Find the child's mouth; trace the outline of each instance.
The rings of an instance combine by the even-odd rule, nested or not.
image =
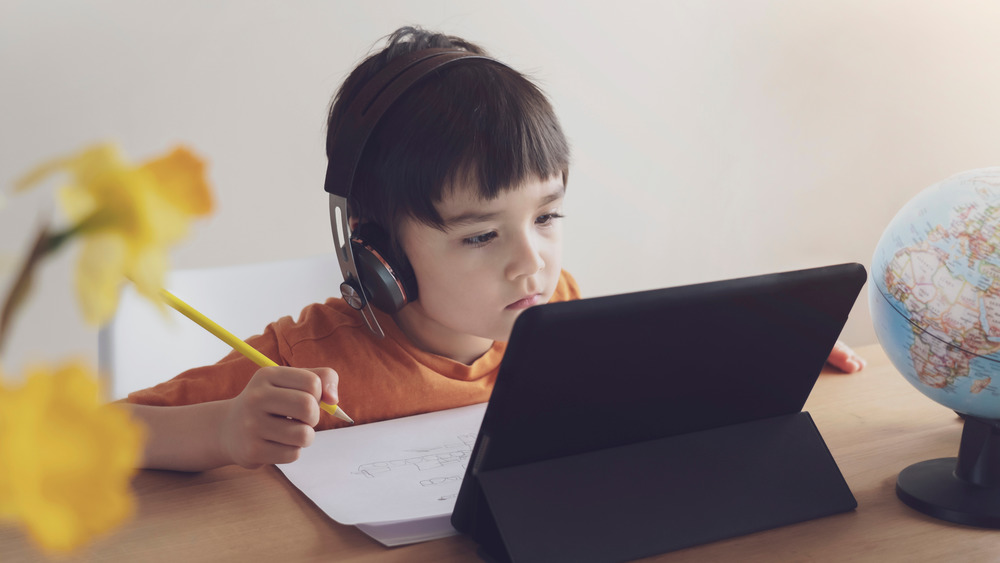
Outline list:
[[[533,294],[508,305],[505,309],[512,310],[516,310],[525,309],[538,304],[541,298],[541,294]]]

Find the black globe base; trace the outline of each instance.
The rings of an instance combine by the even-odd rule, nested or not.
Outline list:
[[[904,469],[898,476],[896,487],[897,496],[907,505],[932,517],[960,524],[990,528],[1000,528],[1000,421],[966,416],[958,457],[933,459],[914,464]]]
[[[984,488],[969,483],[957,477],[955,473],[957,458],[942,458],[916,463],[904,469],[898,476],[896,487],[897,496],[908,506],[935,518],[961,524],[991,528],[1000,528],[1000,489]]]

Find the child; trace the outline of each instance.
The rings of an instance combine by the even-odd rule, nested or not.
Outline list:
[[[247,342],[283,366],[262,369],[234,352],[215,365],[192,369],[163,384],[130,395],[133,412],[150,427],[145,466],[193,471],[233,463],[247,467],[293,461],[315,431],[345,424],[318,409],[318,399],[334,405],[342,395],[345,409],[359,424],[487,401],[513,324],[520,312],[535,304],[580,297],[575,281],[561,270],[561,208],[569,162],[568,145],[548,100],[529,80],[510,68],[486,58],[453,62],[413,86],[393,104],[369,137],[354,177],[349,216],[354,226],[380,225],[389,240],[388,251],[398,253],[401,269],[409,271],[420,294],[396,313],[374,312],[386,337],[380,339],[370,332],[360,314],[338,298],[304,308],[298,321],[283,317]],[[351,102],[370,79],[395,58],[428,48],[449,48],[483,54],[480,48],[460,39],[404,27],[390,36],[387,47],[361,63],[349,76],[333,101],[328,130],[328,155]]]
[[[192,369],[167,382],[128,396],[134,414],[150,428],[144,463],[145,467],[196,471],[233,463],[246,467],[293,461],[312,440],[315,431],[345,424],[319,409],[319,400],[335,405],[342,395],[349,413],[359,424],[487,401],[514,321],[524,309],[540,303],[580,298],[576,283],[561,267],[561,209],[568,173],[570,149],[547,98],[523,75],[495,61],[478,57],[449,64],[412,86],[393,104],[372,132],[356,168],[348,209],[352,228],[380,227],[388,244],[382,248],[416,296],[395,312],[373,311],[385,338],[375,337],[360,313],[338,297],[305,308],[297,321],[283,317],[247,342],[283,367],[261,368],[234,352],[214,365]],[[334,153],[335,137],[350,104],[365,85],[394,59],[427,48],[450,48],[484,55],[481,48],[460,39],[405,26],[389,36],[386,48],[363,61],[346,80],[331,106],[327,153]],[[846,368],[853,354],[841,351],[840,361]]]

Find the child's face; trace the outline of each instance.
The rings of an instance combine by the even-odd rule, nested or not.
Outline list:
[[[400,241],[415,273],[418,289],[418,299],[401,310],[397,317],[400,326],[417,345],[436,353],[467,363],[487,350],[494,340],[507,341],[516,318],[526,307],[547,302],[554,292],[561,270],[561,209],[565,188],[560,174],[550,178],[530,180],[519,187],[503,193],[494,200],[482,200],[474,189],[458,189],[448,192],[435,207],[445,222],[445,228],[440,230],[412,219],[405,219],[400,226]]]

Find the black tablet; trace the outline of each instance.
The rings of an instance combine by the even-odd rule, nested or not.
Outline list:
[[[800,412],[867,278],[860,263],[833,266],[543,305],[527,309],[516,322],[451,518],[454,526],[490,549],[490,543],[501,542],[478,480],[482,473]]]

